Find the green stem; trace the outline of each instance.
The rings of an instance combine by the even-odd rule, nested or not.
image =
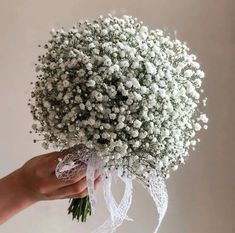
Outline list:
[[[72,218],[75,219],[77,219],[77,221],[80,221],[81,218],[81,222],[86,222],[88,213],[90,216],[91,214],[91,207],[88,195],[87,197],[83,198],[72,199],[70,205],[68,209],[68,214],[72,214]]]

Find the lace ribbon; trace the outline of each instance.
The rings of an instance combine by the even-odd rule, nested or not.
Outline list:
[[[167,209],[168,203],[168,195],[166,187],[164,180],[161,176],[158,175],[156,171],[152,171],[152,172],[149,176],[149,185],[148,190],[156,205],[159,217],[158,218],[158,224],[154,232],[154,233],[158,233],[157,232],[164,217]]]
[[[95,211],[96,201],[96,197],[94,187],[94,182],[95,172],[98,171],[101,175],[103,186],[103,192],[105,201],[110,215],[107,219],[102,225],[91,233],[113,233],[122,223],[125,219],[131,221],[133,221],[126,215],[131,205],[132,201],[132,196],[133,186],[132,181],[129,177],[122,176],[122,168],[115,172],[104,173],[102,169],[103,165],[102,161],[96,154],[94,150],[89,149],[83,145],[79,145],[75,150],[60,160],[55,170],[56,177],[66,181],[71,179],[75,177],[86,169],[86,175],[88,190],[89,198],[91,205],[92,213],[96,212]],[[166,186],[163,178],[154,170],[149,174],[149,179],[142,183],[144,187],[147,187],[148,191],[153,199],[157,208],[158,214],[158,224],[156,228],[154,233],[157,233],[158,230],[166,212],[168,203],[168,198]],[[124,182],[125,186],[124,194],[119,204],[116,202],[111,189],[113,179],[117,179],[118,178]],[[150,185],[146,186],[147,182]]]

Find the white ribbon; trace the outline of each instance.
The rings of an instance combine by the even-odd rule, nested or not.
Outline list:
[[[168,196],[166,186],[164,180],[161,176],[158,175],[156,171],[152,171],[152,172],[149,176],[149,185],[148,190],[156,205],[159,217],[158,218],[158,224],[154,232],[154,233],[158,233],[157,232],[164,217],[167,209],[168,203]]]
[[[131,205],[132,201],[132,196],[133,186],[132,181],[129,177],[122,176],[122,171],[120,168],[117,172],[102,174],[103,192],[105,201],[110,215],[106,221],[102,225],[91,233],[113,233],[122,223],[125,219],[131,221],[133,221],[126,215]],[[76,153],[72,153],[64,157],[58,164],[56,168],[55,173],[58,179],[68,180],[72,178],[78,174],[82,170],[80,169],[85,169],[84,165],[87,164],[86,176],[88,189],[89,199],[91,204],[92,214],[95,212],[96,198],[95,192],[94,185],[95,174],[96,170],[102,172],[103,163],[99,157],[94,152],[83,146],[78,149]],[[168,202],[168,198],[166,186],[163,178],[154,170],[149,174],[148,180],[147,180],[142,183],[145,188],[148,182],[148,190],[155,203],[159,215],[158,218],[158,224],[156,228],[154,233],[158,233],[157,232],[164,217],[167,209]],[[112,180],[118,178],[120,178],[124,182],[125,186],[124,194],[119,204],[116,202],[111,190]]]
[[[107,206],[110,213],[110,216],[99,228],[92,232],[93,233],[113,233],[122,223],[127,217],[127,213],[131,205],[132,199],[132,188],[133,190],[132,180],[128,178],[119,176],[119,177],[125,184],[125,189],[123,197],[119,205],[117,206],[114,198],[111,191],[111,185],[112,181],[111,179],[107,179],[104,183],[103,189],[104,193],[104,198]],[[128,220],[130,220],[129,217]]]
[[[94,184],[95,176],[95,171],[96,169],[95,164],[95,160],[94,158],[90,158],[88,161],[86,175],[87,184],[89,199],[91,205],[91,209],[92,213],[95,213],[96,199]]]

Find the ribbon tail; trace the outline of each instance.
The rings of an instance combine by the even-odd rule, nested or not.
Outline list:
[[[164,179],[155,172],[154,172],[150,175],[149,180],[149,185],[148,190],[156,205],[159,217],[158,218],[158,224],[154,232],[155,233],[157,233],[158,230],[165,215],[167,209],[168,203],[168,195]]]
[[[88,192],[90,204],[91,204],[91,211],[93,215],[95,212],[96,201],[95,186],[94,188],[95,172],[96,170],[94,162],[92,158],[89,160],[88,161],[86,174],[87,186]]]
[[[107,180],[104,183],[103,188],[104,192],[104,196],[108,209],[110,213],[110,217],[96,230],[92,232],[95,233],[112,233],[121,225],[125,218],[127,218],[127,213],[130,207],[132,200],[132,188],[133,190],[132,180],[128,178],[124,177],[121,177],[119,174],[119,178],[125,183],[125,189],[123,197],[119,205],[117,207],[117,205],[111,191],[111,184],[112,182],[111,177],[105,178]]]

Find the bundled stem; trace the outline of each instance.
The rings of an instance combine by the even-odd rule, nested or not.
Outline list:
[[[77,219],[77,221],[86,222],[88,214],[91,215],[91,207],[89,199],[89,196],[86,196],[88,197],[73,199],[71,199],[71,203],[68,209],[68,214],[72,214],[73,221],[75,219]]]

